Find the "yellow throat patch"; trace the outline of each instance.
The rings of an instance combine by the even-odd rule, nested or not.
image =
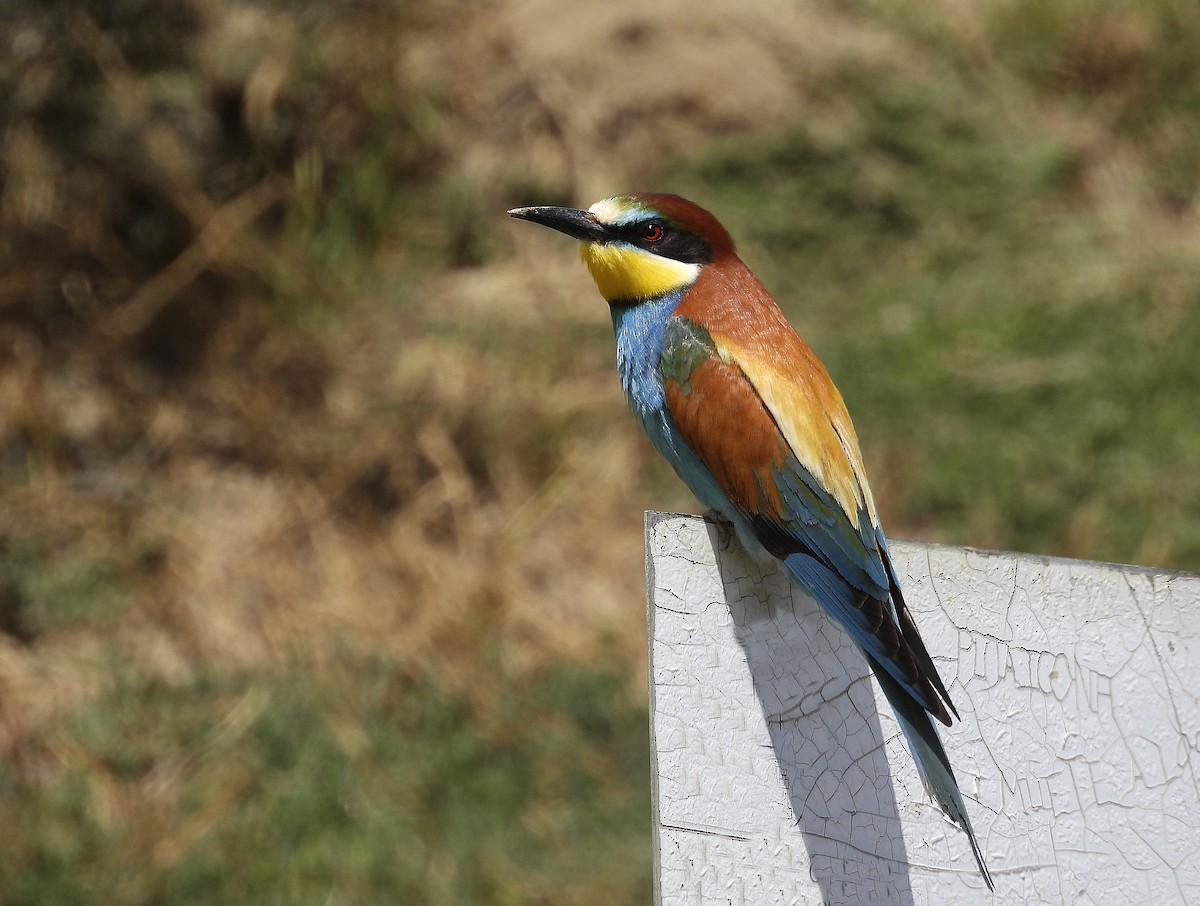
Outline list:
[[[648,299],[688,286],[698,278],[700,265],[662,257],[636,247],[619,243],[581,242],[580,254],[603,297],[609,302]]]

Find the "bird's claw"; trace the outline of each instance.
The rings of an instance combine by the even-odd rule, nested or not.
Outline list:
[[[719,548],[724,551],[729,550],[732,543],[734,528],[733,523],[721,513],[715,509],[709,509],[701,516],[705,521],[713,525],[717,531]]]

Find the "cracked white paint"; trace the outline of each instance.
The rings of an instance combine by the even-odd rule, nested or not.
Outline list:
[[[990,895],[978,875],[964,835],[927,800],[895,720],[857,649],[811,600],[775,571],[765,573],[736,546],[720,551],[715,530],[698,517],[647,515],[647,533],[657,897],[661,906],[888,903],[911,904],[1200,904],[1200,577],[1095,563],[909,543],[891,544],[910,608],[963,719],[941,733],[997,886]]]

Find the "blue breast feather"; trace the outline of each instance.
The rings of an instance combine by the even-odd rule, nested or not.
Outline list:
[[[736,511],[709,471],[686,444],[667,408],[660,362],[664,347],[665,326],[687,287],[652,300],[626,306],[612,306],[611,311],[615,333],[618,373],[628,404],[656,448],[668,461],[683,481],[704,504],[732,519]],[[739,534],[749,550],[757,552],[762,549],[750,533],[743,535],[742,526],[738,524]]]

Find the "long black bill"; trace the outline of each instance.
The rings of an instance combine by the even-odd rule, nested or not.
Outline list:
[[[576,239],[590,241],[603,241],[606,237],[606,228],[596,220],[595,216],[586,211],[554,206],[519,207],[508,211],[510,216],[550,227]]]

